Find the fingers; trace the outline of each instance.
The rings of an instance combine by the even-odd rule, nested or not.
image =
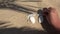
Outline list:
[[[50,13],[56,12],[56,9],[51,7],[50,7],[47,9],[51,12]]]
[[[47,16],[52,13],[57,13],[55,8],[50,7],[48,8],[43,8],[43,15],[46,16]]]
[[[43,15],[46,16],[48,15],[50,11],[49,12],[48,8],[43,8]]]

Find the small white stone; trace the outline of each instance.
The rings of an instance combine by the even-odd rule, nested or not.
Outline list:
[[[33,25],[35,22],[34,14],[30,14],[29,13],[28,18],[32,23]]]

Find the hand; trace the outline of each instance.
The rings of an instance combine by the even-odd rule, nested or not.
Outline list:
[[[47,16],[46,17],[49,23],[53,26],[58,30],[60,30],[60,22],[57,10],[54,8],[51,7],[47,8],[43,8],[43,16]]]

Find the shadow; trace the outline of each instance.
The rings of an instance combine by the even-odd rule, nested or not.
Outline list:
[[[13,2],[17,0],[15,0],[0,0],[0,2]]]
[[[47,34],[47,32],[38,30],[36,29],[31,28],[27,27],[23,27],[19,28],[12,28],[0,29],[0,34]]]
[[[44,28],[44,30],[48,32],[50,34],[58,34],[55,32],[57,32],[54,27],[50,24],[49,23],[46,17],[47,16],[42,15],[43,17],[43,22],[41,23],[43,28]],[[42,14],[42,10],[38,10],[38,13],[39,15]],[[47,13],[46,12],[46,14],[47,14]]]
[[[0,9],[9,9],[16,10],[18,12],[23,12],[29,14],[33,13],[31,12],[36,12],[36,11],[26,7],[20,6],[14,4],[6,3],[8,4],[0,3]]]
[[[0,25],[6,24],[7,23],[11,23],[8,21],[0,21]]]
[[[12,25],[12,23],[11,25],[9,21],[0,21],[0,29],[3,29],[7,27]]]
[[[47,32],[40,30],[33,28],[26,27],[16,28],[5,28],[7,27],[11,25],[12,24],[8,24],[6,23],[10,23],[11,22],[0,21],[0,34],[49,34]],[[8,25],[6,25],[1,27],[1,25],[2,25],[6,24]],[[1,23],[2,23],[3,24],[1,24]]]
[[[20,6],[14,4],[10,4],[7,6],[11,6],[13,7],[8,7],[8,8],[13,10],[17,10],[17,12],[24,12],[30,14],[31,14],[31,10],[32,11],[34,12],[35,11],[26,7]]]

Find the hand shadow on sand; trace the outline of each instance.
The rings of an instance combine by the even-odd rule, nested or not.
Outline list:
[[[0,26],[6,24],[8,25],[6,25],[2,27],[0,27],[0,34],[47,34],[47,32],[40,30],[37,29],[24,26],[25,27],[18,28],[12,27],[14,28],[5,28],[7,27],[11,25],[11,23],[10,25],[6,23],[10,23],[10,22],[2,21],[0,21]]]
[[[28,27],[23,27],[19,28],[12,28],[0,29],[0,34],[47,34],[47,32],[41,31],[36,29],[32,29]]]

